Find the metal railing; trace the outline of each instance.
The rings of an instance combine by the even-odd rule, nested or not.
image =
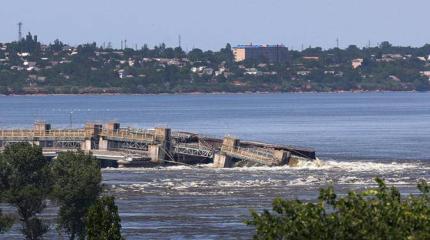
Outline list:
[[[151,131],[140,129],[139,130],[135,129],[124,129],[112,130],[104,129],[100,132],[100,136],[106,137],[109,138],[113,138],[122,140],[133,141],[143,141],[154,142],[155,140],[155,136],[153,131]]]
[[[89,137],[90,133],[89,135],[85,130],[63,129],[65,130],[48,130],[44,131],[32,130],[16,129],[12,129],[14,130],[0,130],[0,138],[21,138],[25,139],[39,137],[62,138],[60,137],[73,138],[84,138]]]
[[[207,148],[207,147],[200,144],[175,144],[173,148],[174,152],[178,154],[188,155],[201,157],[212,158],[214,154],[214,151],[211,149]]]

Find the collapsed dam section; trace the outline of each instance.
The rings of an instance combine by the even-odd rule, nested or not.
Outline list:
[[[315,149],[250,141],[242,141],[238,138],[229,136],[223,138],[211,137],[189,132],[173,131],[169,128],[159,127],[151,129],[121,128],[120,123],[114,122],[103,124],[87,123],[83,128],[65,129],[52,129],[51,124],[44,122],[36,122],[31,129],[0,129],[0,150],[4,149],[7,145],[20,142],[28,142],[40,146],[47,157],[56,157],[60,152],[81,150],[92,154],[103,161],[105,166],[124,167],[145,167],[162,165],[181,164],[187,165],[213,163],[214,168],[224,168],[246,166],[276,166],[287,165],[294,166],[300,161],[312,161],[316,159]]]

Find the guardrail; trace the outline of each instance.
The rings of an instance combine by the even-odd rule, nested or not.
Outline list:
[[[126,129],[110,130],[104,129],[100,132],[100,136],[110,138],[112,138],[124,140],[145,141],[154,142],[155,140],[155,136],[153,132],[152,131],[142,130],[130,129]]]
[[[78,138],[84,138],[89,137],[90,133],[89,135],[85,130],[53,130],[41,131],[29,130],[16,129],[12,130],[0,130],[0,138],[27,138],[44,137],[61,138],[59,137]]]

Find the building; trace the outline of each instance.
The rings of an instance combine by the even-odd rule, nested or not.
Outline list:
[[[288,49],[283,45],[254,45],[239,45],[233,48],[233,53],[235,57],[235,61],[238,62],[246,60],[252,60],[268,62],[274,63],[279,62],[286,62],[288,54]]]
[[[352,68],[355,69],[362,66],[364,60],[360,58],[356,58],[358,59],[353,59],[351,62]]]

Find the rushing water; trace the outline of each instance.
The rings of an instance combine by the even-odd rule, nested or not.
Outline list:
[[[226,134],[232,134],[244,139],[265,141],[284,144],[314,147],[321,160],[313,163],[302,163],[298,168],[282,167],[269,168],[264,167],[233,169],[213,169],[210,165],[145,169],[104,169],[103,176],[107,189],[117,197],[124,233],[128,239],[249,239],[254,231],[242,223],[248,216],[250,208],[258,209],[269,208],[272,199],[277,196],[314,201],[319,188],[332,184],[342,193],[350,189],[371,187],[375,176],[384,177],[388,183],[398,185],[403,193],[415,192],[415,185],[418,179],[430,180],[430,93],[358,93],[324,94],[309,93],[305,94],[251,94],[229,95],[93,96],[22,96],[0,97],[0,128],[30,127],[35,118],[51,122],[56,127],[82,126],[87,121],[105,121],[118,120],[123,126],[142,127],[146,128],[163,125],[176,129],[197,132],[221,137]],[[20,239],[16,225],[13,232],[4,237]],[[49,208],[45,215],[53,221],[55,209]],[[57,237],[52,230],[49,237]]]

